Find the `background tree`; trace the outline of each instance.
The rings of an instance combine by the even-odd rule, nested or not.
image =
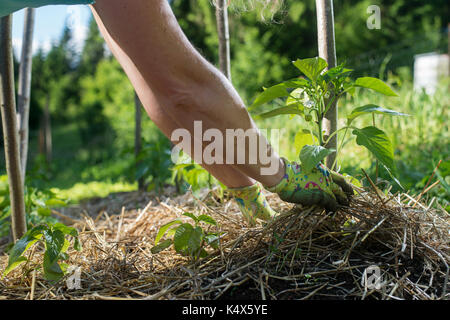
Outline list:
[[[94,19],[91,17],[89,24],[88,31],[81,54],[80,61],[78,68],[79,75],[83,75],[90,74],[94,73],[100,61],[102,61],[105,57],[105,43],[103,38]]]

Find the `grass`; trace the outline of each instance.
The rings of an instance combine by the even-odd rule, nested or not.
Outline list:
[[[113,192],[133,191],[137,189],[137,183],[130,180],[130,170],[134,162],[134,157],[130,154],[114,149],[114,147],[101,145],[94,150],[91,146],[84,145],[80,138],[77,126],[73,124],[52,127],[53,149],[52,161],[49,167],[38,155],[38,142],[37,133],[33,132],[30,136],[30,160],[28,171],[31,175],[32,184],[43,189],[50,189],[60,197],[76,203],[84,199],[95,197],[105,197]]]
[[[76,183],[71,187],[66,189],[52,188],[51,187],[51,191],[56,193],[61,198],[70,200],[72,204],[73,203],[77,203],[84,199],[96,197],[105,197],[112,193],[120,192],[133,191],[137,190],[137,183],[118,182],[106,181],[92,181],[84,183]]]

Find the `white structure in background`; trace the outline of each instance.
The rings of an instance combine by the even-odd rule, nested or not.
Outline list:
[[[443,77],[449,76],[449,54],[440,54],[432,52],[432,53],[421,54],[414,57],[414,89],[419,90],[425,89],[426,93],[433,94],[435,91],[439,81]]]

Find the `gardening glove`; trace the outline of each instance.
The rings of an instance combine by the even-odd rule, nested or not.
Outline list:
[[[269,220],[277,214],[270,206],[267,201],[262,191],[262,187],[259,182],[254,184],[254,185],[246,187],[238,188],[229,188],[228,190],[230,191],[238,205],[246,221],[253,227],[256,223],[256,218],[264,220]]]
[[[87,4],[91,4],[95,2],[95,0],[0,0],[0,17],[6,16],[14,12],[22,9],[28,7],[36,8],[47,5],[54,5],[61,4],[66,5]]]
[[[338,207],[338,203],[344,205],[348,205],[351,195],[353,195],[353,188],[347,183],[342,175],[330,170],[320,163],[309,172],[303,170],[302,165],[295,162],[290,162],[283,158],[285,164],[286,172],[281,181],[276,185],[272,187],[266,187],[267,190],[278,194],[281,199],[287,202],[296,203],[306,206],[317,205],[324,208],[329,211],[336,211]]]

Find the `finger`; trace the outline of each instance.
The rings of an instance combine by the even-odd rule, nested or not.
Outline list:
[[[337,210],[338,204],[333,194],[327,193],[321,190],[308,190],[302,189],[300,190],[296,190],[292,192],[288,193],[280,193],[279,195],[281,199],[287,202],[301,204],[307,206],[317,205],[324,208],[328,211],[333,211],[333,212]]]
[[[349,195],[344,192],[339,185],[333,182],[332,182],[330,187],[339,204],[347,206],[349,205]]]
[[[345,178],[341,175],[333,171],[330,171],[333,182],[339,186],[347,195],[348,196],[352,196],[354,193],[353,189],[350,184],[346,182]]]

